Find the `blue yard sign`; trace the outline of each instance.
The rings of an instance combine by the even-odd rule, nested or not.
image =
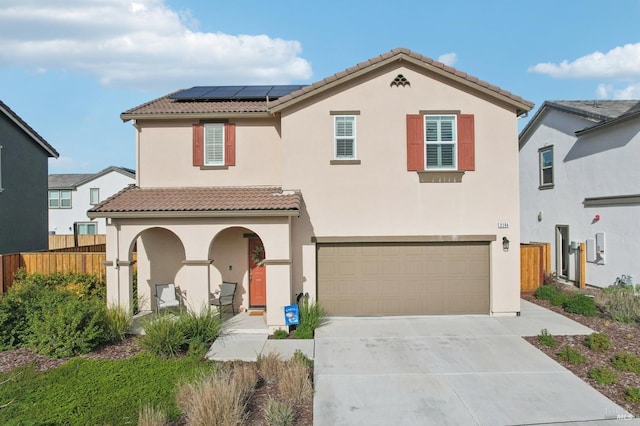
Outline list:
[[[298,305],[289,305],[284,307],[285,321],[287,326],[297,325],[300,323],[299,314],[299,310]]]

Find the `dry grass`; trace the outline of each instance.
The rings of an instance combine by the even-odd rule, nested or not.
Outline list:
[[[266,355],[260,355],[257,360],[257,366],[261,376],[265,381],[269,382],[273,382],[278,380],[281,375],[284,368],[286,364],[280,355],[276,353],[270,353]]]
[[[244,364],[244,365],[237,367],[233,369],[233,380],[237,382],[243,391],[242,399],[246,401],[250,397],[254,390],[258,381],[259,377],[257,372],[257,368],[255,364]]]
[[[313,386],[309,376],[309,368],[299,361],[292,361],[287,363],[285,367],[280,374],[280,378],[278,386],[281,398],[286,401],[289,401],[295,404],[302,404],[311,403],[313,396]]]
[[[228,370],[212,373],[195,382],[182,385],[177,394],[178,404],[184,412],[189,425],[198,426],[234,426],[244,424],[246,417],[245,406],[247,397],[255,386],[257,378],[252,383],[248,379],[251,375],[249,369],[239,374],[233,374]]]
[[[150,405],[144,405],[140,410],[138,414],[138,426],[165,426],[169,424],[166,414],[162,411]]]

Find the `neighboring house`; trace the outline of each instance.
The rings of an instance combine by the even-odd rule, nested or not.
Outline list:
[[[49,157],[57,158],[59,154],[50,144],[5,104],[0,100],[0,254],[48,249],[46,191]]]
[[[49,233],[55,234],[93,235],[106,233],[106,221],[102,219],[89,219],[87,215],[88,210],[129,185],[135,184],[135,171],[127,168],[111,166],[95,174],[50,174],[48,181]]]
[[[346,316],[444,314],[479,314],[514,315],[520,311],[519,286],[519,234],[517,117],[532,109],[531,102],[407,49],[397,49],[307,86],[204,86],[178,91],[122,113],[123,121],[135,120],[138,160],[137,184],[90,210],[89,217],[107,217],[107,290],[109,302],[131,307],[132,249],[137,241],[137,285],[148,310],[155,307],[153,290],[156,283],[175,282],[185,294],[189,308],[200,310],[223,280],[240,283],[236,301],[241,307],[266,309],[266,323],[272,327],[285,325],[283,309],[302,293],[321,303],[331,315]]]
[[[622,275],[633,275],[635,284],[640,278],[640,169],[637,163],[640,158],[640,100],[546,101],[522,131],[519,138],[520,160],[521,242],[551,242],[552,264],[558,275],[569,280],[578,280],[579,243],[586,243],[586,283],[600,287],[611,285]]]

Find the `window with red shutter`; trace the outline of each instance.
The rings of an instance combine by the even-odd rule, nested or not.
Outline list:
[[[224,164],[227,166],[236,166],[236,154],[235,127],[235,123],[226,123],[224,126],[225,134],[224,139],[225,137],[225,159]]]
[[[417,171],[424,170],[424,123],[423,116],[418,114],[414,115],[406,115],[407,127],[407,171]]]
[[[203,145],[204,135],[204,126],[201,122],[193,125],[193,162],[193,166],[204,166],[204,149]]]
[[[197,167],[208,166],[235,166],[236,162],[236,148],[235,123],[199,123],[193,125],[193,165]]]
[[[475,171],[475,140],[474,119],[474,115],[470,114],[458,114],[458,170],[465,171]]]

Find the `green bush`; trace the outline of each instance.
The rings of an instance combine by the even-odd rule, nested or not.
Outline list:
[[[535,293],[535,297],[538,299],[545,300],[551,300],[551,298],[559,293],[559,290],[553,285],[543,285],[537,289]]]
[[[294,334],[300,338],[313,338],[314,330],[324,324],[327,320],[327,314],[323,307],[317,303],[309,303],[309,299],[306,295],[299,304],[300,322]],[[302,335],[308,336],[308,330],[310,330],[311,337],[302,337]],[[301,328],[303,331],[299,332],[297,331]]]
[[[595,367],[590,370],[588,374],[590,378],[594,379],[599,385],[613,384],[616,380],[617,376],[614,371],[609,368],[605,367]]]
[[[588,348],[594,351],[599,352],[604,352],[608,350],[611,346],[610,340],[608,336],[604,333],[599,333],[595,332],[585,337],[585,343]]]
[[[557,346],[558,343],[548,331],[547,329],[542,329],[540,334],[538,336],[539,343],[545,346],[549,347],[553,347]]]
[[[557,293],[551,296],[550,301],[551,305],[554,306],[563,306],[570,298],[570,296],[565,293],[561,291],[558,291]]]
[[[285,330],[281,329],[277,329],[273,334],[274,338],[277,339],[284,339],[288,337],[288,333]]]
[[[630,387],[625,390],[625,399],[628,401],[635,403],[640,403],[640,388],[636,387]]]
[[[191,344],[195,342],[200,345],[207,345],[212,343],[219,337],[222,322],[218,314],[208,307],[204,307],[198,314],[187,310],[180,313],[177,321],[185,336],[185,339]]]
[[[313,329],[307,326],[305,326],[299,325],[301,326],[297,326],[296,330],[294,331],[294,335],[296,338],[303,339],[313,339],[314,335]]]
[[[106,336],[105,340],[109,342],[117,342],[123,340],[126,336],[126,331],[132,326],[132,318],[122,307],[112,306],[107,309],[106,314]]]
[[[619,370],[628,371],[635,373],[640,375],[640,359],[636,355],[626,352],[622,352],[611,359],[612,365]]]
[[[558,359],[568,362],[574,365],[578,365],[587,362],[587,358],[583,356],[580,352],[574,348],[566,346],[557,353]]]
[[[314,364],[312,360],[307,357],[301,350],[297,349],[296,348],[293,355],[289,361],[291,363],[297,363],[305,366],[309,368],[312,368]]]
[[[140,338],[139,342],[142,348],[159,357],[164,358],[169,358],[174,357],[183,351],[188,342],[180,322],[172,314],[164,314],[160,315],[153,315],[143,323],[145,334]]]
[[[270,397],[269,397],[264,408],[264,416],[269,426],[285,426],[294,425],[295,417],[293,409],[290,404],[278,401]]]
[[[573,313],[589,317],[595,316],[596,313],[595,302],[593,298],[589,296],[582,294],[578,294],[571,296],[568,300],[563,303],[563,307],[566,312]]]
[[[640,298],[635,295],[633,286],[614,286],[603,289],[603,296],[606,301],[604,309],[606,314],[614,320],[620,322],[630,323],[635,322],[640,322]]]

